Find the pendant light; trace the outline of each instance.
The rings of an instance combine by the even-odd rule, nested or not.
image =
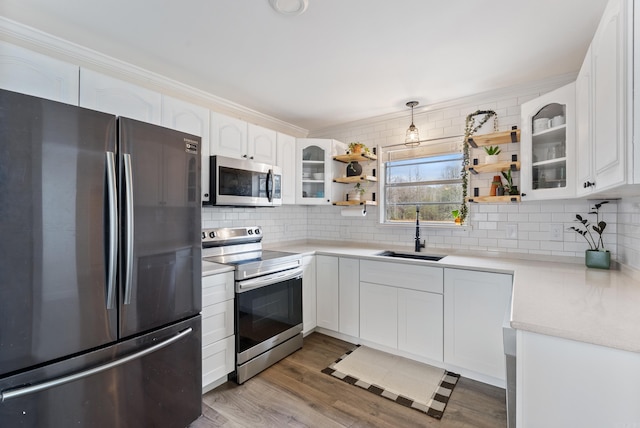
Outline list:
[[[405,104],[411,108],[411,124],[406,133],[405,144],[406,146],[413,147],[420,145],[419,133],[413,122],[413,117],[414,107],[420,103],[417,101],[410,101]]]

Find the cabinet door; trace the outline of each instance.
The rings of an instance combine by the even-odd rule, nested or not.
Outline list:
[[[316,318],[316,263],[315,256],[304,256],[303,259],[303,333],[306,334],[314,329],[317,325]]]
[[[356,337],[359,336],[359,259],[345,258],[341,257],[339,260],[339,332]]]
[[[303,205],[327,205],[331,203],[332,163],[332,158],[331,154],[332,144],[331,140],[325,139],[298,139],[296,157],[297,173],[296,196],[296,204]]]
[[[622,11],[623,6],[621,0],[612,0],[608,4],[591,46],[593,67],[593,129],[595,188],[596,191],[604,190],[626,182],[626,118],[625,45],[624,38],[625,24]]]
[[[521,154],[522,158],[521,177],[522,196],[523,200],[537,200],[567,198],[575,197],[575,83],[571,83],[523,104],[521,108],[522,129],[521,136]]]
[[[249,158],[255,161],[272,165],[276,165],[276,156],[277,150],[276,146],[277,140],[277,132],[254,124],[248,124],[248,152]]]
[[[417,355],[438,361],[443,361],[443,296],[439,294],[403,289],[398,289],[398,349]]]
[[[74,105],[78,105],[79,67],[15,45],[0,41],[0,88],[29,95]]]
[[[277,135],[277,160],[276,164],[282,169],[282,200],[283,204],[296,204],[296,186],[296,138],[279,132]]]
[[[234,334],[234,298],[226,301],[212,305],[202,307],[202,343],[203,347],[225,338]]]
[[[80,74],[80,106],[145,122],[160,125],[161,121],[161,94],[139,86],[81,67]]]
[[[318,255],[316,256],[317,280],[317,288],[316,292],[317,302],[317,326],[335,331],[339,331],[339,277],[338,273],[339,267],[338,257]]]
[[[582,66],[576,80],[576,179],[576,196],[582,196],[591,193],[594,188],[593,184],[595,180],[593,174],[593,145],[591,128],[592,124],[592,119],[591,110],[592,102],[591,49],[589,49],[586,55]]]
[[[209,345],[203,347],[202,352],[202,383],[204,390],[210,384],[226,376],[235,370],[235,336],[229,336],[229,337]]]
[[[248,157],[247,146],[247,123],[241,120],[223,115],[212,111],[210,116],[211,148],[211,155],[218,155],[241,159]]]
[[[201,195],[202,201],[209,201],[209,159],[210,145],[209,112],[206,108],[183,101],[178,99],[163,95],[162,98],[162,126],[170,128],[201,137],[201,144],[199,148],[201,155]]]
[[[360,338],[395,349],[398,347],[398,288],[365,282],[360,282]]]
[[[228,272],[219,274],[206,276],[202,278],[202,307],[215,304],[234,298],[234,294],[235,290],[234,285],[234,272]]]
[[[503,348],[502,324],[510,300],[512,281],[512,275],[452,269],[445,269],[444,292],[444,359],[445,363],[492,377],[501,381],[505,381],[505,358]]]

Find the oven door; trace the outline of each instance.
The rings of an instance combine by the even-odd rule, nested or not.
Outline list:
[[[211,192],[210,203],[214,205],[239,206],[274,206],[282,204],[281,187],[282,176],[280,168],[266,164],[245,160],[229,158],[221,156],[210,156],[210,188]]]
[[[298,268],[254,279],[237,282],[235,303],[237,364],[240,365],[297,335],[302,331],[302,269]],[[271,283],[264,279],[269,277],[277,282]]]

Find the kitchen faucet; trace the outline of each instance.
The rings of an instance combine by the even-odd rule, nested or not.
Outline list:
[[[415,247],[415,251],[419,253],[421,248],[425,248],[425,242],[424,240],[421,244],[420,242],[419,221],[419,206],[416,206],[416,226]]]

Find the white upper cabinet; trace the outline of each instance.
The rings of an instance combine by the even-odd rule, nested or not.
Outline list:
[[[346,145],[336,140],[328,139],[321,139],[299,138],[296,144],[296,203],[300,205],[330,205],[332,200],[342,199],[336,193],[340,190],[332,185],[335,172],[334,166],[337,162],[333,160],[333,156],[344,153]]]
[[[576,80],[576,187],[576,196],[582,196],[591,193],[594,189],[593,184],[595,180],[593,173],[592,136],[592,120],[591,111],[592,97],[591,52],[590,48],[586,55],[582,66]]]
[[[588,196],[595,195],[616,197],[625,192],[624,185],[640,183],[640,154],[634,148],[632,105],[639,98],[633,96],[633,72],[638,73],[638,66],[634,70],[632,49],[633,45],[633,26],[631,13],[632,7],[630,0],[610,0],[602,17],[580,71],[576,82],[578,157],[576,192],[577,196]]]
[[[606,8],[591,45],[592,65],[592,94],[593,168],[595,184],[595,191],[601,191],[625,183],[627,178],[627,104],[627,88],[630,96],[632,86],[627,83],[627,57],[632,58],[627,53],[627,43],[631,43],[630,37],[626,37],[625,7],[626,1],[620,0],[611,0]]]
[[[125,81],[120,80],[94,71],[89,69],[81,68],[80,73],[80,106],[157,125],[161,125],[161,94]]]
[[[247,147],[248,143],[247,136],[247,123],[242,120],[226,116],[212,111],[210,117],[211,149],[211,155],[217,155],[238,158],[244,158],[247,153]]]
[[[521,108],[522,129],[521,134],[521,155],[522,159],[521,176],[522,200],[536,200],[566,198],[575,197],[575,83],[571,83],[523,104]]]
[[[78,105],[79,71],[79,67],[15,45],[0,41],[0,88],[29,95],[74,105]]]
[[[282,200],[283,204],[295,204],[296,186],[296,138],[282,133],[277,133],[277,164],[282,170]]]
[[[277,132],[266,128],[251,124],[239,119],[226,116],[215,112],[211,112],[211,155],[218,155],[240,159],[248,159],[267,164],[276,165],[276,160],[277,148],[276,144],[277,138]]]
[[[248,124],[248,139],[247,156],[251,159],[258,162],[274,165],[276,164],[277,142],[277,133],[276,131],[252,124]]]
[[[203,202],[209,201],[209,155],[210,147],[209,112],[206,108],[186,102],[186,101],[163,95],[162,98],[162,126],[201,137],[201,144],[199,149],[201,154],[201,197]]]

